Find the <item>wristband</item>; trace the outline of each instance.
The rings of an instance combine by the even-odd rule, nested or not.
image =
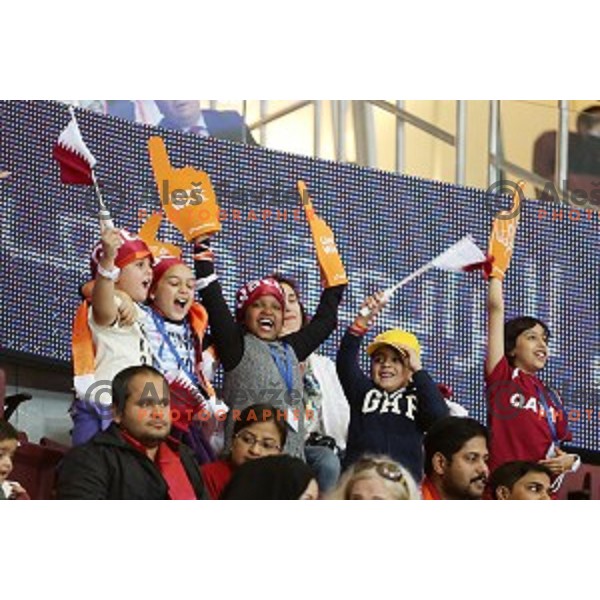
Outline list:
[[[357,336],[361,337],[365,335],[368,331],[368,327],[365,327],[355,322],[349,327],[350,332]]]
[[[194,252],[193,256],[194,260],[199,261],[207,261],[214,262],[214,253],[209,247],[203,246],[194,246]]]
[[[121,269],[115,266],[110,270],[104,269],[99,263],[97,266],[97,273],[102,277],[111,281],[116,282],[120,275]]]
[[[217,280],[217,276],[214,272],[212,274],[200,279],[197,279],[195,285],[195,289],[198,291],[204,290],[206,288],[213,282]]]

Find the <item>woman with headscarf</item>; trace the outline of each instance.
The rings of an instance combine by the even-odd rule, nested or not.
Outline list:
[[[314,500],[318,499],[319,490],[314,474],[308,465],[301,459],[287,455],[270,456],[247,462],[237,469],[221,497],[225,500]]]

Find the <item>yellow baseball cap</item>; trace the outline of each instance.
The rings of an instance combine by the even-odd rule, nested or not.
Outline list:
[[[367,353],[370,356],[380,348],[385,345],[390,346],[402,353],[402,346],[409,346],[415,350],[419,359],[421,352],[421,346],[416,336],[409,332],[398,329],[391,329],[377,336],[367,348]]]

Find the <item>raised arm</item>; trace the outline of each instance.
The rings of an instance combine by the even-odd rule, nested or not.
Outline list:
[[[102,327],[110,326],[117,320],[118,314],[118,309],[115,299],[115,281],[107,276],[115,270],[115,260],[119,248],[123,242],[119,235],[119,230],[111,228],[103,229],[101,237],[102,243],[102,256],[99,262],[100,268],[96,276],[95,283],[92,294],[92,302],[93,317],[96,324]]]
[[[297,332],[282,339],[291,344],[299,361],[303,361],[322,344],[335,329],[337,325],[337,310],[342,298],[343,292],[348,282],[348,278],[335,242],[333,232],[324,220],[316,215],[304,181],[298,181],[298,188],[304,207],[314,244],[324,289],[317,311],[308,326]]]
[[[361,308],[368,307],[370,311],[368,318],[363,316],[358,312],[353,323],[347,330],[342,339],[336,358],[337,373],[347,398],[352,405],[353,399],[362,400],[362,390],[371,386],[371,379],[362,372],[359,361],[359,350],[364,336],[385,304],[383,293],[379,292],[364,301]]]
[[[503,282],[498,278],[494,277],[489,280],[488,289],[487,309],[488,313],[488,344],[486,364],[486,371],[489,376],[504,355],[504,313]]]
[[[487,307],[488,311],[488,350],[486,364],[486,374],[490,374],[504,355],[504,314],[503,281],[512,258],[516,233],[520,217],[520,204],[523,196],[524,182],[520,181],[514,186],[513,205],[509,211],[502,211],[497,214],[493,222],[490,236],[488,253],[493,258],[492,269],[489,282]]]
[[[290,344],[300,362],[306,360],[331,334],[336,329],[337,325],[338,308],[341,301],[346,285],[340,285],[333,287],[327,288],[322,292],[320,301],[317,310],[315,314],[308,324],[297,332],[288,335],[280,339]]]
[[[336,369],[339,380],[345,395],[351,405],[356,402],[362,402],[362,394],[361,392],[371,386],[371,380],[362,370],[360,366],[359,353],[363,338],[363,334],[348,328],[341,341],[336,358]]]
[[[223,292],[214,269],[214,254],[210,248],[205,237],[201,237],[195,240],[194,249],[195,272],[197,280],[197,287],[203,304],[208,313],[212,341],[216,348],[219,359],[225,371],[231,371],[239,364],[242,358],[244,349],[244,336],[242,328],[236,323],[223,296]]]

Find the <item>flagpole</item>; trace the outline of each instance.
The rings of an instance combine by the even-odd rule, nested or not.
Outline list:
[[[433,260],[420,268],[393,286],[383,291],[383,298],[385,302],[389,301],[395,292],[401,287],[421,275],[435,266]],[[368,319],[372,311],[367,307],[363,307],[360,311],[360,315]]]
[[[98,213],[98,217],[100,221],[101,229],[114,229],[114,224],[110,214],[102,196],[95,172],[93,167],[90,167],[91,176],[96,196],[100,209]],[[78,129],[78,125],[75,113],[74,107],[71,103],[68,108],[69,112]]]
[[[383,299],[386,303],[397,290],[420,275],[433,268],[436,267],[448,270],[455,270],[447,265],[443,265],[445,259],[448,263],[448,256],[459,254],[464,260],[465,254],[471,259],[460,268],[464,268],[470,264],[483,264],[485,257],[475,244],[471,236],[467,235],[430,261],[398,283],[383,291]],[[360,316],[368,318],[371,313],[369,308],[365,307],[360,310]],[[477,255],[473,255],[473,250],[477,250]]]
[[[398,283],[384,291],[384,293],[388,298],[392,296],[398,289],[435,266],[434,263],[435,262],[431,261],[414,272],[410,275],[405,278]]]
[[[100,224],[102,229],[114,229],[114,224],[112,220],[111,216],[103,200],[97,180],[95,172],[93,168],[91,170],[92,179],[96,195],[100,208],[98,215],[100,220]]]

